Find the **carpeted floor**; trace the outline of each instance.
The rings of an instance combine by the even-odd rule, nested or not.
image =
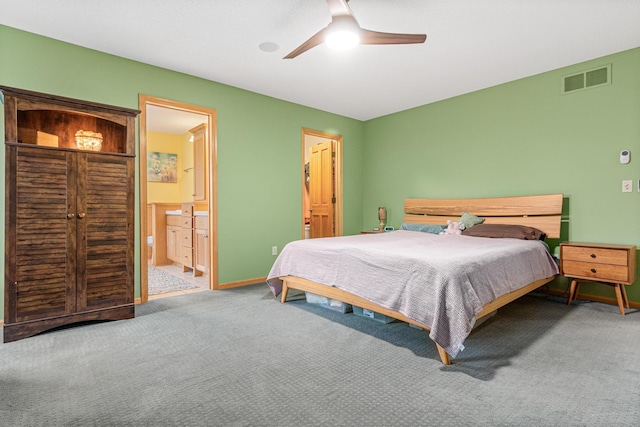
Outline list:
[[[155,267],[149,265],[148,270],[148,291],[149,295],[154,295],[181,290],[196,288],[197,286],[170,274]]]
[[[640,426],[640,346],[636,345],[640,330],[639,312],[633,310],[621,317],[616,306],[578,301],[569,307],[559,298],[526,296],[499,310],[498,314],[474,331],[465,343],[466,348],[450,367],[440,364],[436,349],[424,332],[399,322],[383,324],[370,319],[339,313],[298,301],[280,305],[264,284],[221,291],[206,291],[151,301],[136,308],[136,319],[75,326],[0,346],[0,425],[9,426],[423,426]]]

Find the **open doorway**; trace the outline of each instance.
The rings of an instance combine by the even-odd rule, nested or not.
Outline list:
[[[139,98],[140,118],[140,231],[141,289],[140,302],[145,303],[149,298],[149,272],[147,264],[163,264],[169,254],[177,257],[173,264],[182,266],[184,272],[191,271],[194,277],[205,273],[208,289],[218,289],[217,190],[216,110],[140,94]],[[180,154],[188,164],[181,164],[177,153],[154,152],[153,157],[149,157],[150,136],[155,136],[158,126],[175,126],[170,130],[161,131],[186,137],[192,142],[191,160],[185,153]],[[156,203],[149,203],[149,185],[163,185],[163,180],[173,184],[172,188],[180,187],[178,199]],[[158,173],[162,178],[149,174],[148,161],[158,157],[168,166],[169,172],[164,167]],[[171,222],[186,220],[189,214],[190,228],[186,225],[176,233],[172,233]],[[175,254],[182,246],[193,248],[190,252]],[[169,214],[176,214],[180,218],[172,218]],[[194,174],[201,178],[194,180]],[[184,262],[179,261],[184,255]],[[180,176],[183,182],[178,183]],[[192,181],[189,188],[188,180]]]
[[[342,136],[315,130],[302,128],[302,218],[303,227],[302,234],[303,238],[339,236],[343,235],[342,208],[343,204],[342,189]]]

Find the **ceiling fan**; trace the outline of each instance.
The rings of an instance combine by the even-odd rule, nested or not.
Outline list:
[[[360,27],[351,9],[347,4],[348,0],[326,0],[329,7],[332,19],[330,23],[297,48],[283,58],[286,59],[291,59],[324,42],[339,47],[341,42],[343,48],[350,47],[360,44],[380,45],[387,44],[410,44],[423,43],[426,39],[426,34],[405,34],[387,33],[368,30]]]

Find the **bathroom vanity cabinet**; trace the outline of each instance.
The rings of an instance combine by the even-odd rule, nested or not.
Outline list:
[[[209,265],[208,261],[209,257],[209,244],[208,221],[208,215],[195,215],[194,220],[194,270],[206,274],[209,272]]]
[[[182,233],[181,216],[171,215],[166,215],[166,258],[174,263],[178,264],[182,264],[182,242],[181,237]]]
[[[195,211],[194,203],[181,203],[181,210],[157,209],[155,211],[161,212],[164,217],[162,222],[166,224],[166,249],[158,248],[159,256],[157,257],[158,265],[163,265],[163,249],[166,254],[166,261],[182,268],[183,273],[191,271],[194,277],[208,273],[208,216],[206,211]],[[161,223],[158,219],[155,220],[156,224]]]
[[[193,265],[193,221],[194,207],[193,203],[183,203],[181,211],[181,261],[183,272],[192,271],[194,276],[198,275]]]
[[[116,320],[134,317],[134,221],[135,121],[138,111],[0,86],[4,96],[5,126],[5,291],[4,342],[14,341],[67,324],[95,320]],[[82,130],[102,137],[100,151],[78,148],[77,132]]]

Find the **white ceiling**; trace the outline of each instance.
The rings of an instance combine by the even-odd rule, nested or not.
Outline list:
[[[0,24],[185,73],[352,118],[366,120],[617,52],[640,46],[640,0],[351,0],[349,4],[362,27],[378,31],[427,34],[426,43],[417,45],[359,46],[350,51],[336,52],[321,45],[293,59],[281,59],[330,22],[329,10],[325,0],[111,0],[0,0]],[[264,52],[257,47],[264,42],[274,43],[280,47],[274,52]]]
[[[204,115],[196,114],[174,109],[161,107],[153,105],[147,105],[146,110],[146,124],[147,130],[170,134],[181,135],[193,128],[203,123],[207,123],[208,117]]]

